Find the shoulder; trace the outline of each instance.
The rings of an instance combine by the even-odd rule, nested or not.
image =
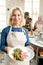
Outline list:
[[[28,29],[27,29],[23,27],[24,31],[27,33],[28,33]]]
[[[7,33],[9,31],[10,27],[11,26],[9,26],[5,27],[2,31],[2,32]]]
[[[27,31],[29,30],[23,27],[24,30]]]
[[[6,31],[6,30],[10,29],[10,26],[5,27],[2,31]]]

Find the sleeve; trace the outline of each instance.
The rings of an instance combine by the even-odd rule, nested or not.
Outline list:
[[[5,52],[6,40],[6,34],[5,30],[2,30],[1,37],[1,48],[0,46],[1,51],[4,51]]]
[[[25,32],[26,30],[26,36],[27,40],[25,44],[25,46],[31,45],[30,44],[29,35],[28,34],[28,30],[26,28]]]

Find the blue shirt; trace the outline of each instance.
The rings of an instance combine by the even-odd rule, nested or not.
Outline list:
[[[0,49],[3,51],[5,51],[5,46],[7,46],[7,42],[6,39],[10,29],[10,26],[8,26],[2,30],[1,37],[1,48]],[[26,46],[30,45],[29,37],[28,34],[28,30],[24,28],[18,28],[12,27],[12,31],[17,32],[22,32],[23,30],[21,29],[24,29],[24,33],[26,36],[27,40],[24,46]]]

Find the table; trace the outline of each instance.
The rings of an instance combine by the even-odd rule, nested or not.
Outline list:
[[[39,48],[43,48],[43,44],[42,44],[39,42],[37,42],[41,40],[36,40],[36,38],[34,37],[29,37],[31,44],[34,44],[32,45],[36,46],[36,62],[38,65],[38,58],[43,58],[43,57],[39,56],[38,57],[38,52]],[[43,41],[42,40],[42,42],[43,42]]]
[[[36,37],[29,37],[31,44],[38,46],[43,48],[43,44],[39,43],[35,38]]]

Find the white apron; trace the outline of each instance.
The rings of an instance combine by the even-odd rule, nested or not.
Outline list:
[[[25,36],[24,32],[13,32],[11,31],[12,27],[11,26],[9,33],[7,37],[7,42],[8,46],[14,47],[15,46],[19,45],[24,46],[27,39],[26,38],[26,34]],[[29,65],[29,60],[23,61],[12,61],[12,60],[6,53],[5,55],[5,65]]]

